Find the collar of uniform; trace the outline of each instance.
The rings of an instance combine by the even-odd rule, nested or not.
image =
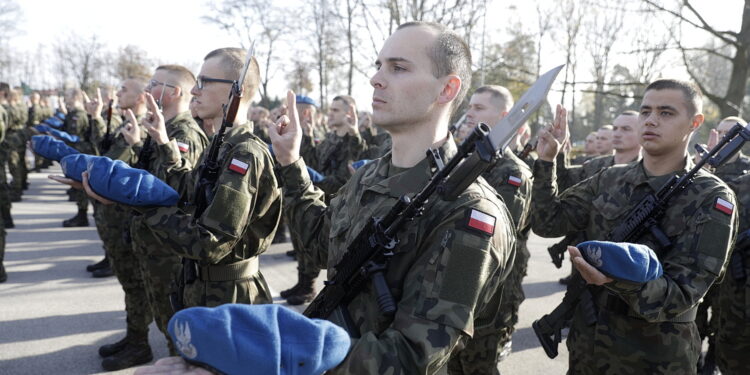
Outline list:
[[[390,152],[376,161],[377,165],[366,173],[360,181],[360,184],[367,190],[371,190],[378,193],[387,194],[394,198],[399,198],[404,195],[414,193],[416,189],[421,189],[429,180],[432,176],[430,162],[427,157],[422,160],[415,166],[388,178],[388,172],[391,167],[392,153]],[[452,136],[450,134],[447,139],[438,149],[443,158],[445,165],[457,152],[457,147]]]
[[[685,166],[680,170],[675,173],[671,173],[660,176],[649,176],[646,171],[642,159],[636,163],[630,164],[622,175],[622,181],[627,182],[633,185],[638,185],[644,183],[648,183],[652,190],[657,191],[675,174],[681,176],[685,174],[694,167],[694,163],[686,155],[685,160]]]
[[[177,114],[177,115],[170,119],[165,122],[165,127],[169,127],[176,122],[180,121],[184,121],[189,119],[192,120],[192,115],[191,117],[190,111],[185,111],[183,112]]]

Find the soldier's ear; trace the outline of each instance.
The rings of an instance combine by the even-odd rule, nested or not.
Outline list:
[[[456,75],[448,75],[443,78],[443,87],[437,99],[439,104],[448,104],[454,100],[460,92],[462,86],[462,82],[460,77]]]
[[[704,115],[702,113],[698,113],[693,116],[693,117],[691,121],[691,129],[694,131],[698,129],[703,123],[705,119]]]

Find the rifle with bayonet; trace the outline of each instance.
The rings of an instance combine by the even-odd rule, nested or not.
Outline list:
[[[227,129],[233,127],[243,95],[243,84],[254,55],[254,43],[252,43],[247,55],[246,61],[238,81],[233,81],[227,104],[223,104],[223,116],[220,129],[214,136],[211,142],[209,150],[198,169],[198,177],[196,180],[193,218],[197,221],[213,200],[221,167],[219,157],[219,152],[224,140]],[[177,291],[170,294],[170,300],[172,307],[175,312],[184,308],[183,293],[185,286],[195,281],[197,277],[197,264],[195,260],[182,258],[182,271],[176,283]]]
[[[543,103],[551,86],[562,65],[543,75],[520,99],[506,116],[491,129],[481,122],[458,148],[458,153],[445,165],[436,149],[427,150],[428,157],[432,158],[436,171],[428,183],[412,197],[404,194],[384,217],[371,219],[348,246],[346,254],[335,267],[336,273],[303,313],[309,318],[331,319],[343,325],[352,337],[360,336],[345,307],[370,282],[377,295],[376,299],[381,313],[390,317],[396,312],[396,302],[391,294],[384,275],[393,252],[399,242],[398,234],[408,223],[423,213],[427,202],[434,199],[453,200],[459,195],[501,156],[517,130]]]
[[[718,167],[739,152],[745,142],[750,141],[750,127],[737,123],[719,142],[710,152],[699,148],[702,157],[694,167],[681,177],[674,176],[655,193],[648,195],[632,208],[624,221],[612,230],[607,237],[608,242],[636,242],[647,233],[652,235],[660,249],[665,249],[673,244],[659,226],[660,221],[668,210],[671,199],[683,192],[693,181],[696,174],[706,164],[714,167]],[[572,318],[575,310],[580,305],[586,323],[590,325],[596,323],[595,307],[593,305],[593,297],[585,281],[579,273],[574,273],[562,302],[552,312],[533,322],[532,327],[548,357],[555,358],[558,354],[557,346],[561,341],[561,331]]]
[[[113,141],[113,137],[110,129],[113,110],[113,99],[110,99],[108,105],[106,116],[106,131],[104,136],[99,146],[102,155],[108,152],[112,145]]]

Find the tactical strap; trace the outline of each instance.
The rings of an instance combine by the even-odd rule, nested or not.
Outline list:
[[[629,305],[616,295],[608,292],[602,292],[597,299],[597,305],[602,309],[615,314],[622,315],[643,320],[643,318],[634,312]],[[696,305],[678,316],[668,320],[665,322],[676,323],[685,323],[692,322],[695,320],[697,313],[697,305]]]
[[[218,282],[239,280],[251,277],[259,272],[259,264],[258,257],[252,257],[252,258],[231,264],[223,265],[199,266],[199,278],[203,281],[207,281]]]

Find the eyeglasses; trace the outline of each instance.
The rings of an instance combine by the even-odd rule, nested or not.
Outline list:
[[[146,89],[150,89],[154,87],[159,85],[163,85],[167,87],[176,88],[178,87],[174,85],[173,85],[153,79],[151,79],[148,84]]]
[[[221,79],[207,77],[199,75],[197,78],[197,82],[196,84],[197,88],[201,90],[203,89],[206,82],[228,83],[232,84],[236,81],[233,80]]]

